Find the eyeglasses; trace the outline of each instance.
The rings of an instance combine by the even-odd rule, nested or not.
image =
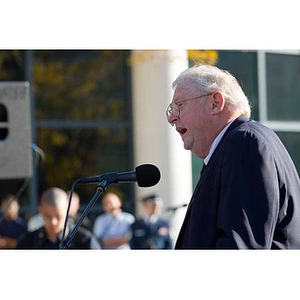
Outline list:
[[[168,118],[172,116],[176,118],[179,117],[180,113],[180,106],[184,103],[188,101],[194,100],[199,98],[211,95],[213,93],[209,93],[207,94],[198,96],[193,98],[181,100],[176,103],[170,103],[167,108],[166,113],[167,118]]]

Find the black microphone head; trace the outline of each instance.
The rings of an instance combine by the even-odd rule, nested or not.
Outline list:
[[[138,166],[135,170],[136,172],[137,182],[140,187],[150,187],[156,185],[159,181],[161,177],[159,169],[155,166],[150,164],[145,164]]]

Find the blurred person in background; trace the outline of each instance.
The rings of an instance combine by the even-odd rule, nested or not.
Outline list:
[[[131,225],[135,220],[134,216],[129,213],[122,211],[122,202],[119,196],[115,193],[107,192],[102,199],[102,206],[104,213],[97,217],[94,223],[93,232],[100,244],[103,249],[130,249],[129,243],[129,230]]]
[[[44,224],[43,218],[41,213],[39,212],[37,212],[37,213],[33,215],[28,219],[27,224],[27,230],[30,232],[34,231],[42,227]]]
[[[44,226],[32,232],[27,233],[20,238],[17,245],[17,249],[60,249],[66,214],[68,203],[68,197],[65,191],[57,187],[53,187],[43,192],[40,199],[39,211],[43,218]],[[71,244],[70,249],[100,249],[100,245],[94,237],[91,232],[84,228],[79,227]],[[68,222],[65,238],[72,229],[73,225]]]
[[[81,216],[80,212],[79,214],[80,204],[80,198],[79,194],[73,191],[72,196],[71,204],[69,212],[69,219],[71,223],[72,221],[75,226],[77,222]],[[84,227],[87,229],[92,230],[92,225],[90,219],[86,216],[80,226]],[[69,200],[70,195],[70,191],[67,191],[68,198]]]
[[[8,194],[2,200],[1,205],[2,217],[0,220],[0,249],[14,249],[16,246],[18,238],[27,231],[26,228],[26,221],[19,216],[19,212],[20,206],[18,199],[13,195]]]
[[[162,201],[156,194],[142,198],[143,213],[143,217],[136,220],[131,226],[131,238],[130,245],[132,249],[172,249],[172,241],[169,232],[169,222],[165,219],[160,216],[162,208]]]

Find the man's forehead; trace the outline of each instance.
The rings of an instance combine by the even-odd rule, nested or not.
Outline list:
[[[174,90],[173,99],[173,103],[175,100],[175,102],[195,95],[191,89],[190,88],[180,87],[176,87],[176,89]]]
[[[43,202],[40,206],[40,209],[46,212],[58,212],[65,211],[67,206],[68,205],[60,204],[62,205],[57,205],[55,206],[44,203]]]

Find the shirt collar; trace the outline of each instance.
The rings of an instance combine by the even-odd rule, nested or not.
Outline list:
[[[226,125],[223,129],[214,140],[211,146],[209,153],[205,158],[204,160],[204,164],[207,165],[216,148],[220,142],[223,136],[228,128],[234,120],[232,121]]]

